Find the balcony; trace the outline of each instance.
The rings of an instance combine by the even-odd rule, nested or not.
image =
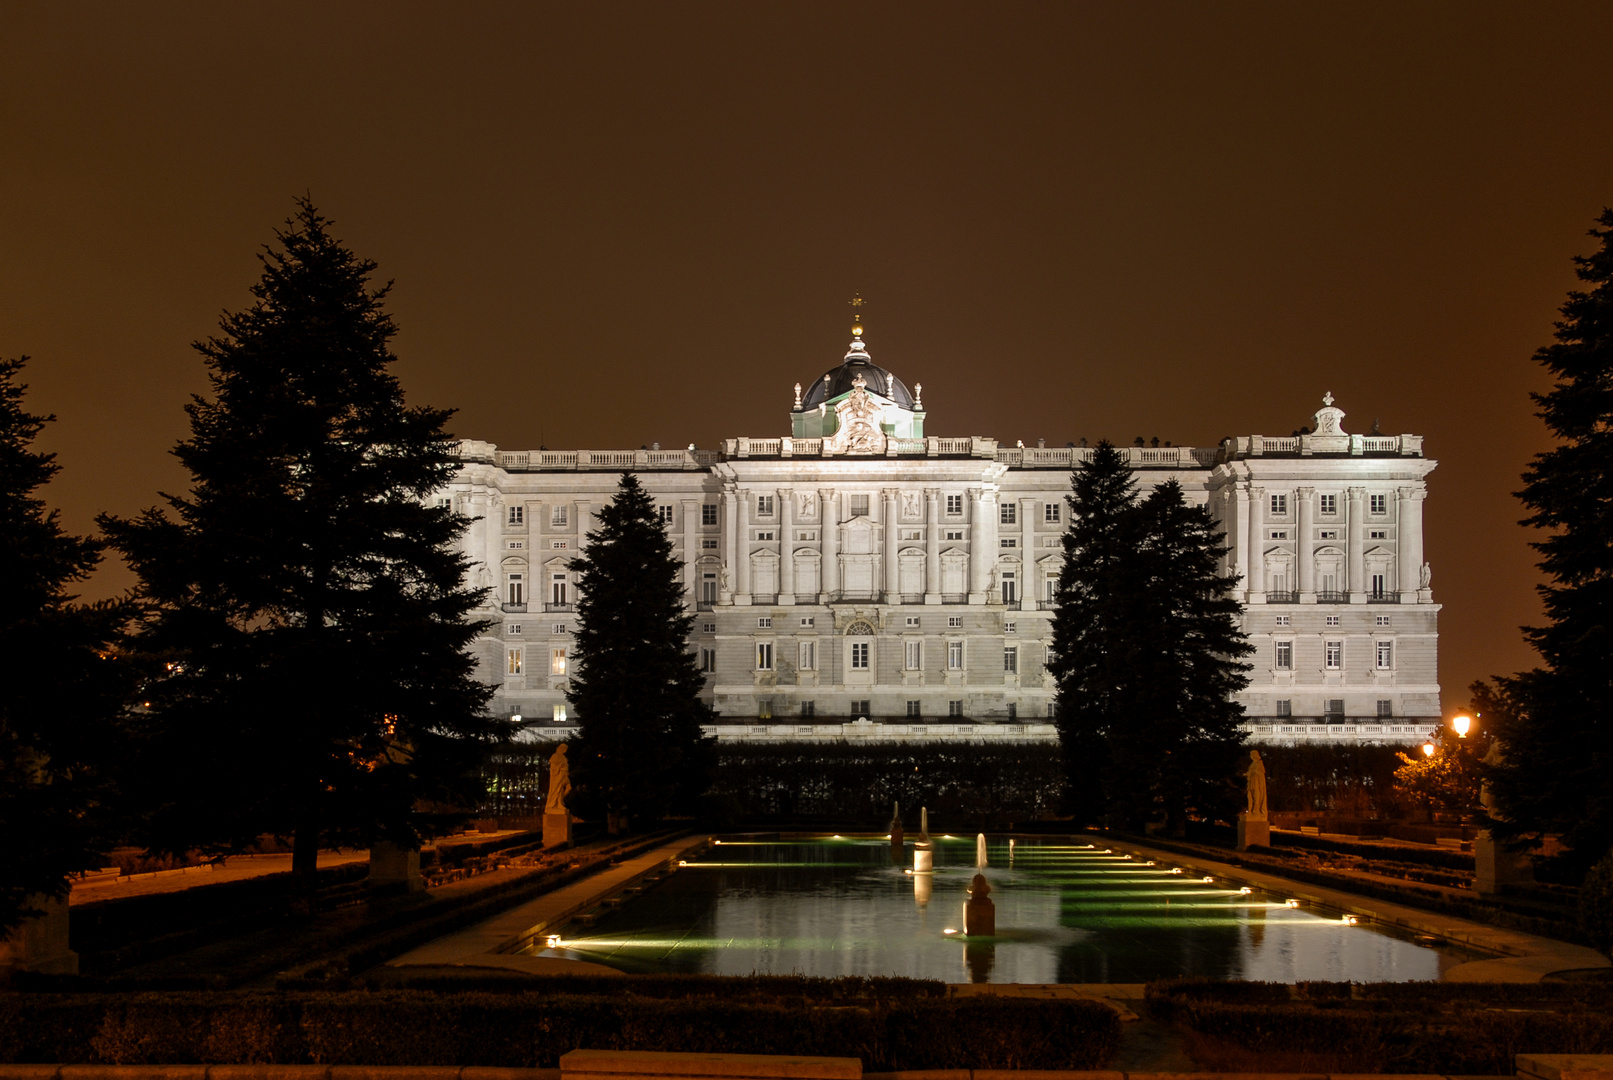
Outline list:
[[[575,603],[547,603],[543,606],[546,613],[571,613],[575,611]]]
[[[1400,601],[1398,593],[1390,592],[1375,592],[1367,594],[1367,602],[1370,604],[1398,604]]]
[[[505,603],[501,605],[504,613],[515,613],[526,614],[529,606],[525,603]]]
[[[1299,604],[1299,598],[1298,591],[1268,591],[1265,595],[1267,604]]]
[[[1349,602],[1349,593],[1345,591],[1317,591],[1316,596],[1318,604],[1345,604]]]

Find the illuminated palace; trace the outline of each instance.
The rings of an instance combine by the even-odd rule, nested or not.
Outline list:
[[[858,325],[844,360],[795,394],[788,436],[727,439],[718,450],[503,450],[485,442],[462,442],[463,467],[444,497],[474,520],[465,540],[495,625],[477,645],[483,676],[497,685],[494,708],[531,720],[542,738],[569,734],[565,689],[580,581],[569,567],[624,470],[634,471],[649,492],[683,562],[688,602],[696,616],[692,638],[720,738],[745,740],[862,739],[1053,741],[1054,683],[1045,670],[1070,471],[1092,452],[1087,448],[1004,445],[992,438],[928,436],[921,392],[873,362]],[[1255,647],[1251,686],[1241,695],[1255,742],[1417,741],[1438,721],[1437,614],[1423,553],[1423,505],[1431,462],[1418,435],[1347,434],[1328,394],[1310,432],[1291,437],[1238,436],[1213,447],[1126,447],[1141,492],[1172,478],[1223,524],[1230,548],[1222,570],[1238,577],[1244,627]]]

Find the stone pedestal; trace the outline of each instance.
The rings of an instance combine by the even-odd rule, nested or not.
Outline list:
[[[1500,892],[1503,885],[1528,883],[1533,881],[1532,867],[1526,855],[1509,851],[1485,829],[1472,843],[1475,865],[1474,891],[1481,894],[1492,894]]]
[[[916,874],[927,874],[933,872],[933,851],[928,844],[921,843],[915,847],[913,869]]]
[[[369,861],[368,884],[372,887],[400,888],[409,892],[424,891],[424,886],[420,870],[420,852],[416,850],[406,850],[395,844],[381,841],[371,847]]]
[[[66,898],[55,900],[42,895],[29,897],[28,906],[43,911],[42,915],[27,919],[0,942],[0,970],[24,971],[48,974],[78,974],[78,954],[69,949],[69,908]]]
[[[990,937],[995,935],[995,906],[989,895],[991,888],[983,875],[976,874],[969,888],[969,898],[964,905],[963,932],[967,937]]]
[[[543,820],[543,844],[545,848],[570,846],[571,840],[571,822],[569,812],[545,812]]]
[[[1246,812],[1239,815],[1237,823],[1236,848],[1241,852],[1253,846],[1270,847],[1270,834],[1269,819],[1264,816],[1253,817]]]
[[[898,824],[890,833],[890,842],[891,858],[894,865],[899,865],[904,861],[905,847],[905,834]]]

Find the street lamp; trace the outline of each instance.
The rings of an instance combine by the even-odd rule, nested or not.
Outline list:
[[[1451,724],[1453,729],[1460,738],[1465,738],[1472,724],[1472,719],[1465,715],[1458,715],[1452,719]]]
[[[1426,757],[1433,757],[1436,751],[1436,747],[1432,740],[1423,743],[1422,750]]]

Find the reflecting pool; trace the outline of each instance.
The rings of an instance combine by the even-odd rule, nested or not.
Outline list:
[[[962,982],[1073,983],[1140,982],[1182,974],[1278,982],[1429,980],[1474,956],[1370,926],[1348,924],[1338,914],[1288,906],[1287,897],[1252,891],[1086,844],[1048,840],[990,841],[987,874],[996,906],[996,935],[986,939],[961,937],[966,889],[976,871],[974,838],[936,839],[934,874],[913,875],[911,844],[903,866],[892,865],[888,842],[871,839],[724,841],[592,924],[564,929],[559,947],[531,949],[537,955],[582,958],[630,972],[703,972],[723,974],[898,975]]]

